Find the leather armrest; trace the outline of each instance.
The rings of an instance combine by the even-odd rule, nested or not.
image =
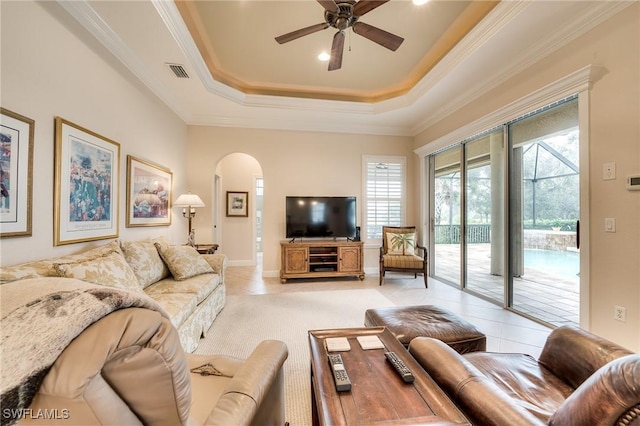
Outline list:
[[[579,425],[593,424],[597,418],[597,423],[609,425],[618,424],[632,424],[640,418],[640,355],[636,354],[619,358],[602,367],[591,376],[569,396],[554,414],[550,420],[550,425],[563,425],[572,424]]]
[[[598,369],[613,360],[633,353],[614,343],[579,328],[570,326],[563,326],[552,331],[543,348],[538,362],[543,365],[549,370],[572,387],[577,388]]]
[[[227,386],[215,407],[209,414],[205,423],[209,425],[238,425],[251,424],[271,390],[275,382],[282,381],[282,367],[288,355],[288,349],[283,342],[272,340],[265,340],[260,343],[238,370]]]
[[[412,340],[409,347],[410,352],[436,382],[475,424],[502,426],[507,425],[543,425],[541,421],[528,411],[515,404],[513,400],[488,379],[474,366],[454,350],[444,343],[436,339],[424,337],[419,337]]]

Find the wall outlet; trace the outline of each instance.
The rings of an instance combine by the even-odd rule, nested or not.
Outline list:
[[[614,319],[620,321],[625,322],[626,320],[626,308],[621,306],[614,306]]]

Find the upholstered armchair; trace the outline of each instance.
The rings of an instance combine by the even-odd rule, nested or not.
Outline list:
[[[20,420],[19,425],[98,425],[207,426],[248,425],[281,426],[285,424],[284,381],[283,365],[288,355],[287,347],[282,341],[263,340],[245,360],[223,355],[204,355],[184,354],[178,333],[169,320],[156,311],[136,307],[118,310],[102,318],[84,330],[63,350],[50,369],[38,372],[41,382],[27,409],[17,410],[28,392],[5,399],[3,394],[2,424],[10,425]],[[58,314],[66,318],[74,316],[67,312]],[[27,350],[39,345],[23,345]]]
[[[427,254],[427,249],[418,244],[416,230],[415,226],[396,227],[382,226],[382,245],[380,248],[380,256],[379,263],[380,267],[379,284],[382,285],[386,271],[412,273],[416,279],[418,274],[424,275],[424,281],[425,287],[428,287]]]

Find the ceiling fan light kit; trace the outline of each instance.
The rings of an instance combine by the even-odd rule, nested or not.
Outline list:
[[[390,0],[362,0],[358,1],[352,0],[317,0],[325,10],[324,15],[326,22],[306,27],[274,38],[280,45],[331,27],[338,30],[333,39],[330,59],[328,67],[329,71],[341,69],[345,38],[344,31],[350,28],[357,34],[393,51],[397,50],[404,40],[403,38],[368,24],[358,21],[361,16],[382,5]]]

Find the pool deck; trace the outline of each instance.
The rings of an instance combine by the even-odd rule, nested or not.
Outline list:
[[[572,279],[558,275],[539,269],[525,267],[524,274],[520,277],[514,278],[513,309],[552,325],[557,326],[579,324],[579,278]],[[473,244],[468,251],[467,270],[467,290],[503,305],[504,281],[503,276],[498,276],[490,274],[490,244]],[[437,244],[436,249],[436,263],[435,278],[445,280],[456,285],[460,283],[459,271],[460,267],[460,246],[456,244]]]

